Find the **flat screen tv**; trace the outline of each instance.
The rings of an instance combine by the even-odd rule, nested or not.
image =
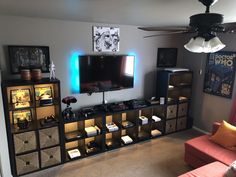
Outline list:
[[[124,89],[129,88],[133,88],[134,84],[134,68],[135,58],[134,56],[124,55],[86,55],[82,56],[79,56],[79,63],[80,85],[80,93],[87,93],[100,92],[116,90]]]

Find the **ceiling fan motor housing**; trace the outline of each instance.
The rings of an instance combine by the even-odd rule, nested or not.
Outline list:
[[[200,34],[205,34],[214,35],[214,33],[218,32],[222,32],[224,31],[224,27],[222,25],[223,20],[223,16],[222,14],[212,13],[200,13],[202,14],[197,14],[190,17],[190,24],[189,24],[194,30]]]

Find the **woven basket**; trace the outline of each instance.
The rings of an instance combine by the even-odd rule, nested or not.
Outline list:
[[[183,104],[179,104],[178,109],[178,115],[179,117],[184,116],[186,116],[187,115],[188,103],[181,103]]]
[[[172,120],[170,120],[166,121],[166,127],[165,132],[168,133],[174,132],[176,129],[176,119]]]
[[[61,162],[61,152],[60,147],[56,147],[47,149],[41,151],[41,165],[42,169],[44,167],[52,166],[53,165],[60,164]]]
[[[187,124],[187,118],[185,117],[181,118],[178,118],[177,121],[177,130],[181,130],[186,128]]]
[[[35,131],[30,131],[32,132],[28,132],[17,134],[15,134],[14,137],[15,153],[17,154],[32,150],[35,150],[37,146],[36,139]]]
[[[39,167],[38,153],[36,152],[32,153],[31,153],[24,155],[16,156],[16,164],[17,174],[19,175],[34,171],[40,168]]]
[[[39,131],[40,145],[41,148],[49,147],[55,145],[59,144],[59,136],[58,127],[53,127],[51,128],[43,129]]]
[[[167,119],[175,118],[177,114],[177,105],[169,105],[171,106],[167,106],[167,117],[166,115]]]

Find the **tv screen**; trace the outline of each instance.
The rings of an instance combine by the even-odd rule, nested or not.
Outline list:
[[[87,55],[85,56],[79,56],[79,60],[80,82],[80,93],[87,93],[100,92],[116,90],[128,88],[132,88],[134,84],[134,63],[135,57],[126,55],[106,55],[102,56],[94,55]]]

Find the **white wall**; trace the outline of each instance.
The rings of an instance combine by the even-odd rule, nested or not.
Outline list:
[[[0,133],[1,137],[0,148],[0,177],[1,177],[2,174],[2,177],[9,177],[11,176],[11,172],[9,159],[9,155],[7,143],[7,138],[6,131],[5,120],[3,108],[2,95],[2,91],[0,90],[0,123]],[[0,83],[1,81],[1,71],[0,73]]]
[[[8,16],[0,16],[0,22],[1,26],[0,31],[0,53],[2,74],[4,79],[10,79],[14,77],[20,77],[10,75],[8,57],[6,49],[6,45],[45,45],[50,47],[50,56],[56,66],[56,76],[61,82],[61,97],[72,95],[71,91],[70,68],[70,59],[74,51],[84,54],[93,54],[92,47],[92,26],[95,25],[119,27],[121,37],[119,54],[128,54],[133,51],[136,55],[135,82],[134,88],[125,90],[109,92],[105,93],[105,97],[108,102],[133,99],[137,98],[150,97],[155,94],[155,76],[157,52],[157,47],[176,47],[181,46],[178,52],[178,63],[182,63],[181,59],[183,58],[182,47],[180,43],[181,36],[166,36],[155,38],[144,39],[143,36],[147,33],[137,29],[136,26],[89,23],[72,21],[65,21],[46,19],[28,18]],[[73,105],[74,110],[84,106],[99,104],[102,102],[102,93],[97,93],[90,96],[86,94],[73,94],[79,101]],[[3,149],[4,158],[2,156],[2,164],[8,163],[7,150],[7,144],[0,144],[1,149]],[[2,127],[6,123],[1,123]],[[1,130],[5,130],[4,126]],[[6,139],[5,135],[2,137]],[[8,177],[6,174],[4,177]]]
[[[204,79],[205,67],[207,58],[207,54],[201,54],[191,53],[185,50],[183,56],[184,54],[183,66],[192,69],[194,72],[193,93],[192,110],[191,114],[194,119],[194,126],[207,131],[211,131],[212,125],[214,121],[228,120],[230,113],[233,99],[236,94],[236,82],[234,82],[233,95],[232,99],[229,99],[209,94],[204,93],[203,90]],[[224,34],[219,37],[226,46],[222,51],[236,51],[236,45],[235,47],[236,40],[236,36],[231,34]],[[202,74],[199,74],[199,70],[202,68],[203,71]],[[189,37],[186,37],[186,41],[189,40]]]

